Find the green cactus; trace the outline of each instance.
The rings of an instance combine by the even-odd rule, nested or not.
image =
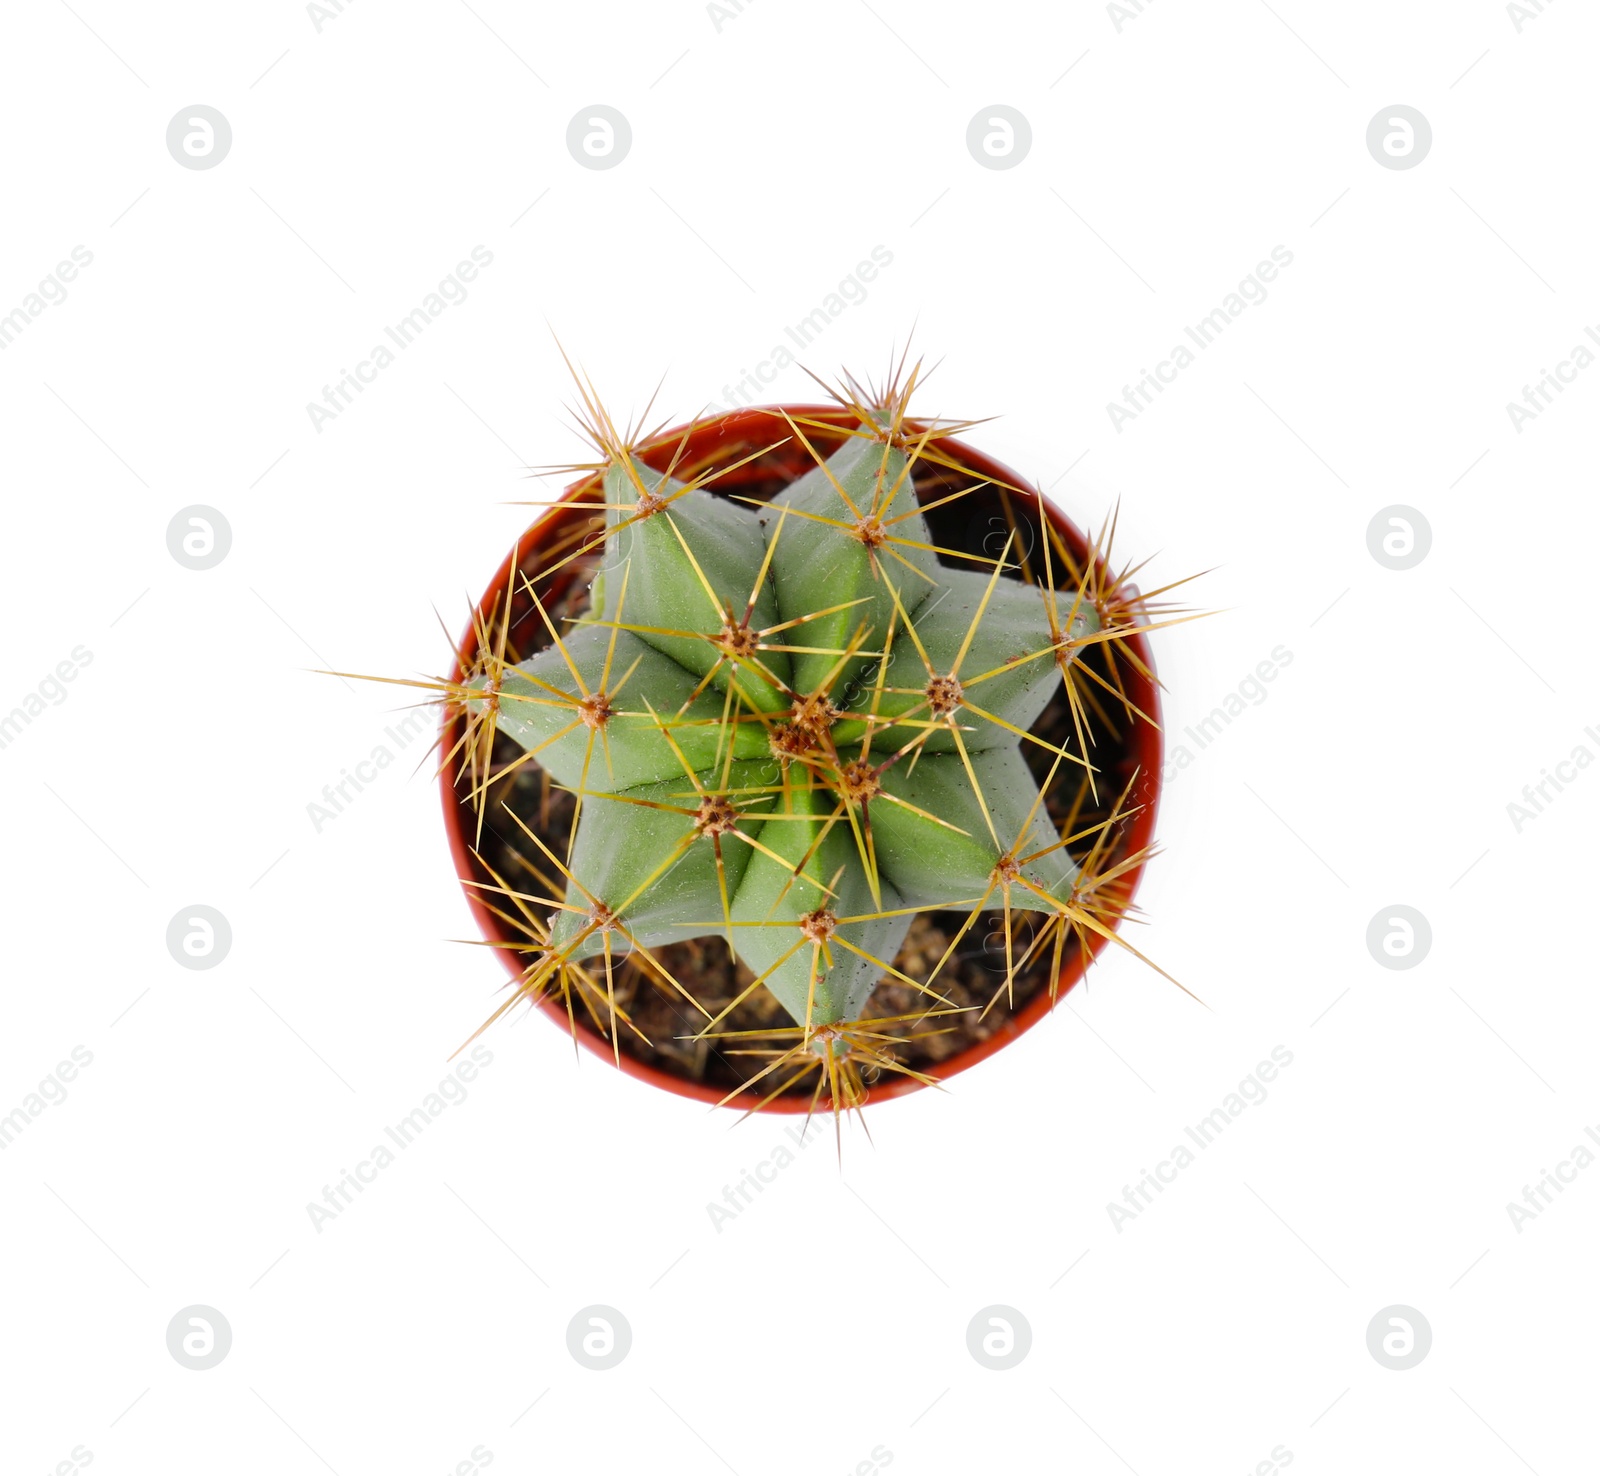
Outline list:
[[[1132,790],[1101,796],[1090,758],[1096,713],[1154,724],[1122,687],[1123,670],[1153,679],[1129,637],[1198,617],[1165,597],[1177,583],[1140,595],[1130,583],[1141,565],[1110,569],[1113,518],[1077,562],[1035,498],[1042,569],[1012,555],[1017,527],[996,557],[935,546],[924,513],[991,485],[980,480],[922,504],[912,481],[918,464],[970,476],[938,443],[973,422],[912,420],[908,408],[921,371],[902,360],[879,392],[848,378],[832,393],[848,424],[772,411],[772,443],[738,460],[677,476],[689,440],[619,430],[582,377],[579,419],[600,457],[585,465],[576,505],[603,511],[603,528],[574,549],[567,544],[474,616],[471,659],[450,679],[364,678],[424,688],[444,710],[441,763],[476,806],[479,877],[463,878],[498,921],[496,944],[526,959],[515,988],[478,1033],[520,1002],[560,999],[576,1036],[580,1014],[608,1039],[619,1064],[624,1031],[644,1036],[615,998],[614,967],[623,956],[700,1016],[696,1040],[728,1034],[777,1042],[764,1066],[728,1094],[763,1103],[815,1076],[836,1114],[865,1100],[863,1071],[933,1081],[900,1057],[906,1035],[957,1007],[938,990],[939,975],[982,914],[1003,911],[1006,969],[997,1004],[1026,962],[1049,958],[1051,999],[1069,943],[1087,959],[1107,940],[1149,963],[1118,931],[1148,849],[1121,845]],[[656,957],[657,949],[718,935],[754,978],[717,1016]],[[713,484],[786,443],[807,453],[811,467],[766,503],[721,493]],[[551,848],[545,816],[511,804],[504,781],[528,764],[576,798],[564,855]],[[954,910],[966,919],[925,979],[907,976],[894,963],[917,912]],[[538,851],[511,849],[542,881],[498,875],[479,848],[492,801]],[[1043,798],[1065,765],[1102,818],[1057,832]],[[554,619],[535,587],[573,564],[592,576],[587,602]],[[718,1030],[757,989],[767,989],[794,1023],[788,1030]],[[532,600],[551,643],[525,661],[509,656],[513,604]],[[868,1017],[868,998],[885,978],[923,997],[915,1014]],[[1070,749],[1029,731],[1063,689],[1075,737]],[[1044,917],[1019,953],[1013,946],[1012,913]],[[1043,788],[1023,755],[1026,744],[1049,756]],[[1101,642],[1112,652],[1098,670],[1080,656]],[[522,751],[510,764],[496,757],[497,734]]]
[[[490,658],[452,697],[484,742],[496,726],[579,802],[565,859],[534,838],[566,882],[541,924],[507,883],[490,889],[518,899],[537,939],[522,991],[535,998],[573,975],[592,984],[624,953],[642,958],[715,1028],[720,1021],[651,958],[652,948],[719,934],[793,1019],[795,1044],[781,1059],[823,1065],[836,1107],[850,1104],[853,1062],[898,1067],[863,1016],[868,996],[886,974],[916,987],[933,1013],[945,1002],[934,980],[909,980],[893,964],[914,914],[925,909],[969,909],[968,927],[987,906],[1044,913],[1057,930],[1056,961],[1067,935],[1112,937],[1117,914],[1093,896],[1106,875],[1085,876],[1050,822],[1021,747],[1032,743],[1082,773],[1087,760],[1028,732],[1087,644],[1154,627],[1090,576],[1070,590],[1018,580],[1010,545],[995,559],[935,548],[912,486],[912,468],[948,428],[907,419],[911,381],[872,397],[847,380],[857,424],[826,458],[808,437],[819,429],[774,411],[774,441],[798,440],[814,465],[765,505],[716,494],[713,472],[683,479],[649,467],[585,391],[607,526],[583,551],[600,557],[588,604],[561,630],[539,604],[553,643],[515,666]],[[1067,682],[1081,737],[1083,703]]]

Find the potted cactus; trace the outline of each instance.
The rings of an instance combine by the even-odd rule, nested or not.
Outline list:
[[[846,377],[827,406],[770,407],[710,417],[670,431],[621,430],[582,378],[580,418],[597,457],[520,541],[479,605],[451,676],[431,685],[444,711],[441,772],[452,848],[474,912],[513,975],[510,993],[483,1028],[522,1001],[538,1006],[622,1069],[691,1096],[750,1109],[842,1111],[936,1081],[979,1060],[1037,1020],[1109,940],[1136,952],[1118,933],[1149,852],[1161,758],[1156,689],[1144,632],[1188,615],[1110,571],[1108,536],[1091,543],[1017,478],[955,438],[972,423],[914,417],[909,404],[921,373],[901,362],[878,390]]]

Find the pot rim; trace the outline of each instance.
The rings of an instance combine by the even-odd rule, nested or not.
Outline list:
[[[1096,936],[1086,964],[1081,949],[1073,949],[1051,989],[1042,988],[994,1032],[942,1061],[917,1068],[941,1083],[983,1062],[1037,1024],[1079,982],[1109,941]],[[1158,725],[1134,720],[1129,742],[1141,775],[1139,809],[1132,817],[1123,843],[1129,855],[1147,847],[1153,837],[1161,788],[1164,736],[1160,726],[1160,689],[1154,678],[1129,671],[1130,696]],[[461,682],[476,659],[478,623],[487,620],[525,558],[542,543],[549,526],[594,487],[595,473],[578,479],[522,533],[481,596],[456,651],[450,681]],[[760,433],[779,414],[833,423],[843,431],[856,423],[853,413],[836,405],[801,403],[739,408],[690,421],[652,436],[643,451],[659,450],[685,436],[704,437],[715,427],[720,439],[736,438],[751,446],[762,444]],[[524,968],[518,952],[505,946],[506,933],[473,884],[474,866],[451,765],[443,765],[439,776],[449,848],[469,907],[479,927],[515,981]],[[756,1108],[758,1094],[743,1090],[731,1097],[720,1088],[691,1080],[623,1053],[619,1069],[625,1074],[679,1096],[732,1109],[783,1114],[811,1113],[811,1097],[787,1093]],[[1056,529],[1082,561],[1090,543],[1065,512],[1002,463],[952,436],[939,441],[942,450],[984,479],[1004,485],[1009,496],[1040,500]],[[908,1095],[925,1084],[911,1077],[898,1075],[869,1087],[864,1105]],[[587,1049],[615,1068],[612,1044],[577,1018],[577,1038]],[[535,1006],[570,1035],[573,1025],[559,999],[546,997]],[[451,752],[462,716],[446,709],[440,737],[440,753]],[[1143,632],[1125,639],[1151,674],[1155,665]],[[1131,909],[1146,862],[1129,871],[1127,910]]]

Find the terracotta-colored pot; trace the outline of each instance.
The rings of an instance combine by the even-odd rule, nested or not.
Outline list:
[[[477,622],[496,624],[516,568],[532,575],[571,550],[600,525],[592,476],[571,484],[561,500],[526,530],[489,585],[478,606]],[[787,432],[775,406],[734,411],[660,434],[640,457],[659,470],[677,453],[680,477],[706,462],[728,463],[781,439]],[[1121,760],[1107,767],[1103,750],[1096,753],[1113,792],[1138,775],[1131,798],[1138,808],[1127,824],[1118,852],[1126,855],[1148,846],[1153,836],[1162,767],[1162,735],[1157,728],[1136,719],[1124,736]],[[804,448],[793,440],[711,483],[711,489],[753,497],[778,490],[775,479],[791,480],[814,464]],[[1051,991],[1041,988],[991,1035],[938,1063],[918,1068],[936,1079],[947,1079],[983,1061],[1037,1023],[1052,1007]],[[447,834],[459,876],[465,882],[490,880],[471,850],[476,816],[452,767],[440,776]],[[622,1053],[623,1072],[676,1094],[713,1104],[725,1097],[724,1089],[688,1079]],[[509,659],[529,654],[548,640],[530,599],[520,589],[513,597]],[[956,439],[939,440],[940,451],[979,477],[1021,489],[1023,480],[1004,465]],[[1133,704],[1159,721],[1159,692],[1152,679],[1124,660],[1120,666],[1124,686]],[[464,886],[468,903],[487,939],[494,943],[516,943],[475,886]],[[1089,540],[1048,501],[1046,513],[1082,568],[1089,560]],[[849,428],[856,419],[838,407],[803,404],[781,407],[793,417]],[[885,1100],[918,1089],[920,1082],[896,1074],[873,1085],[869,1101]],[[1085,968],[1081,949],[1069,948],[1057,985],[1058,997],[1079,981]],[[588,571],[571,564],[539,589],[547,604]],[[470,624],[457,651],[454,681],[467,674],[478,650],[474,626]],[[610,1064],[614,1060],[612,1044],[577,1018],[578,1040]],[[1021,526],[1037,522],[1036,497],[1030,492],[1005,492]],[[808,1111],[812,1100],[805,1094],[777,1097],[760,1110],[783,1113]],[[527,956],[508,946],[495,950],[514,979],[520,977]],[[566,1032],[571,1027],[560,999],[546,999],[538,1006]],[[449,752],[459,735],[460,714],[447,717],[442,751]],[[1143,635],[1127,639],[1148,671],[1155,667]],[[746,1111],[759,1100],[757,1093],[740,1093],[727,1104]],[[1000,552],[1006,524],[997,520],[991,556]],[[1130,901],[1143,866],[1125,875]],[[830,448],[810,429],[807,435],[824,455]],[[1096,938],[1090,954],[1096,957],[1106,941]],[[678,452],[687,429],[687,450]]]

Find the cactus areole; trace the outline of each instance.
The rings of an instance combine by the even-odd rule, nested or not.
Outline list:
[[[1083,972],[1127,912],[1152,834],[1162,755],[1146,608],[1079,531],[1007,469],[954,438],[951,423],[914,419],[897,384],[874,396],[851,381],[837,403],[740,410],[648,436],[624,437],[586,395],[599,458],[522,537],[483,598],[457,656],[443,732],[445,813],[456,865],[479,923],[514,976],[509,1005],[526,999],[630,1074],[699,1100],[785,1111],[862,1106],[964,1070],[1029,1028]],[[913,990],[915,1025],[935,1031],[958,1013],[940,982],[990,930],[990,916],[1031,920],[1014,951],[998,949],[993,998],[980,1003],[988,1030],[953,1056],[917,1070],[903,1066],[904,1011],[890,1028],[867,1004],[881,980]],[[630,1053],[630,1020],[615,1006],[614,975],[629,960],[678,1006],[681,1036],[703,1036],[716,1049],[760,1056],[735,1092],[684,1077]],[[727,1038],[727,1011],[697,997],[695,976],[659,960],[694,938],[738,956],[751,990],[769,990],[785,1018],[760,1041]],[[937,967],[913,976],[895,963],[918,912],[970,918]],[[509,803],[508,768],[576,798],[557,836],[528,801]],[[539,874],[508,875],[487,862],[483,828],[518,833]],[[1018,967],[1049,959],[1050,984],[1011,1009],[1007,996]],[[1073,720],[1052,738],[1031,731],[1065,686]]]

